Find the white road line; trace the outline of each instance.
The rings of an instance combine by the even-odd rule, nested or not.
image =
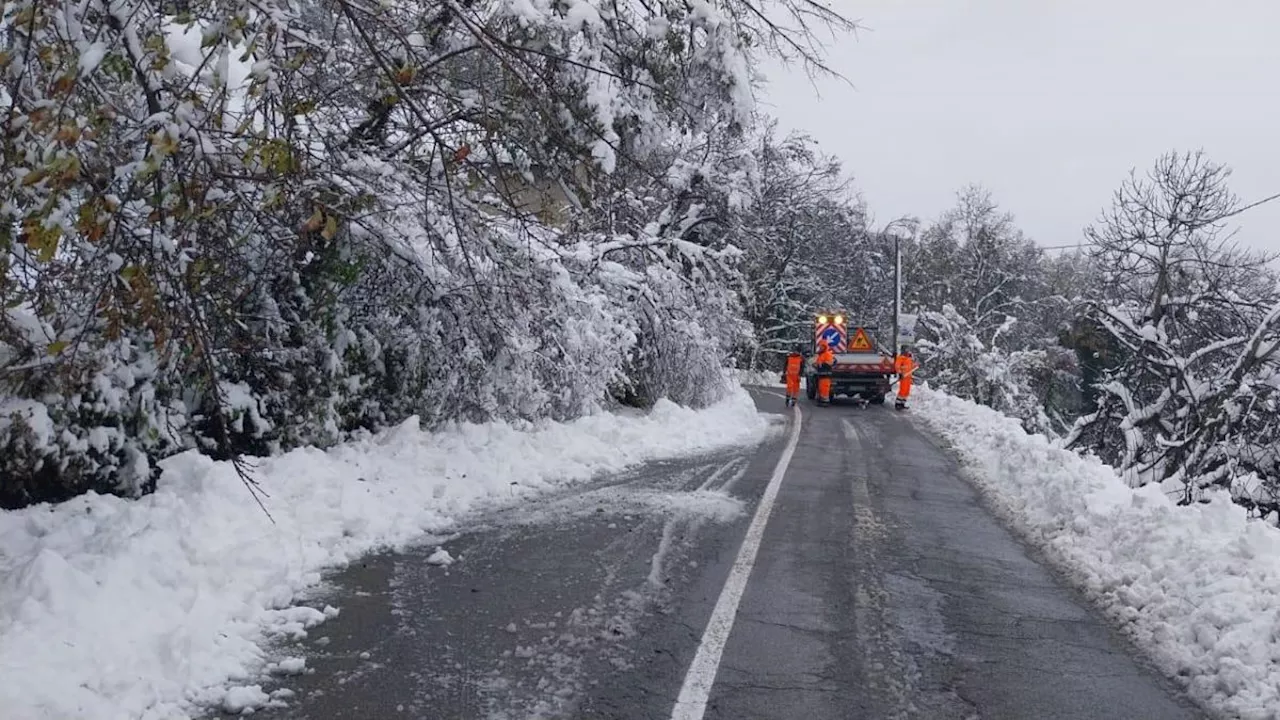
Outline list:
[[[738,606],[743,595],[761,543],[765,529],[781,484],[798,443],[802,421],[801,409],[796,405],[791,435],[760,501],[712,614],[693,660],[688,670],[671,716],[672,720],[702,720],[723,652],[733,627]]]

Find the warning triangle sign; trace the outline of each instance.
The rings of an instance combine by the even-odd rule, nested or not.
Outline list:
[[[849,345],[850,351],[871,351],[873,348],[870,340],[863,328],[857,328],[854,336],[851,340]]]

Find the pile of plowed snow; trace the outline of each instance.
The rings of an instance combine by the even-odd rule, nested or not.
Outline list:
[[[1026,434],[1018,422],[990,409],[923,388],[913,396],[913,409],[957,450],[973,478],[1008,518],[1076,580],[1168,674],[1183,683],[1194,697],[1237,718],[1275,718],[1280,707],[1280,530],[1248,516],[1223,493],[1204,504],[1181,508],[1154,486],[1132,490],[1110,467],[1058,447],[1046,437]]]
[[[319,582],[322,569],[337,567],[376,547],[407,545],[429,533],[453,530],[457,519],[482,506],[502,504],[652,460],[759,442],[770,427],[741,389],[720,404],[697,412],[664,401],[647,414],[599,414],[575,421],[518,428],[508,424],[460,425],[439,433],[421,432],[416,418],[380,435],[325,451],[304,448],[262,461],[256,471],[272,521],[259,509],[231,464],[188,453],[167,459],[157,492],[138,501],[95,495],[0,514],[0,717],[164,720],[183,717],[203,706],[238,712],[273,702],[255,681],[264,671],[297,672],[297,658],[271,664],[261,645],[275,636],[298,637],[338,611],[293,606],[300,592]]]

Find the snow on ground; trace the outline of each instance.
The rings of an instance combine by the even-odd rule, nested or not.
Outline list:
[[[1061,449],[1043,436],[1028,436],[1017,422],[990,409],[922,388],[913,399],[914,411],[956,448],[975,480],[1002,511],[1061,566],[1146,650],[1166,673],[1182,682],[1194,697],[1231,716],[1251,720],[1280,716],[1280,530],[1250,518],[1224,494],[1205,504],[1179,508],[1155,487],[1132,489],[1108,466]]]
[[[733,372],[735,378],[739,384],[746,386],[783,387],[786,385],[781,381],[780,373],[766,370],[753,371],[749,370],[735,369]]]
[[[262,461],[257,471],[274,524],[258,509],[231,466],[190,452],[167,460],[157,493],[137,501],[92,495],[59,504],[0,513],[0,707],[5,718],[76,720],[185,718],[204,706],[239,712],[271,702],[256,680],[265,672],[300,672],[296,658],[272,664],[261,646],[275,637],[299,637],[338,611],[291,606],[296,596],[320,580],[319,571],[347,562],[378,546],[403,546],[428,533],[450,530],[466,514],[651,460],[759,442],[770,428],[743,390],[718,405],[698,412],[663,402],[646,416],[601,414],[565,424],[547,423],[521,430],[506,424],[465,425],[432,435],[419,430],[416,418],[375,437],[329,450],[302,449]]]

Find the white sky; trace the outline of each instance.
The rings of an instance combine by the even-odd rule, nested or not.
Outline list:
[[[1210,158],[1233,167],[1231,188],[1245,203],[1280,192],[1280,0],[831,0],[831,4],[866,28],[830,44],[829,63],[853,84],[823,80],[815,87],[798,69],[760,68],[770,81],[761,98],[762,109],[778,118],[783,128],[807,131],[829,153],[841,158],[880,224],[905,213],[931,219],[954,203],[956,190],[971,181],[985,185],[1025,231],[1043,246],[1079,243],[1083,227],[1093,221],[1131,168],[1147,169],[1164,151],[1204,149]],[[1242,243],[1280,252],[1280,200],[1238,216]]]

